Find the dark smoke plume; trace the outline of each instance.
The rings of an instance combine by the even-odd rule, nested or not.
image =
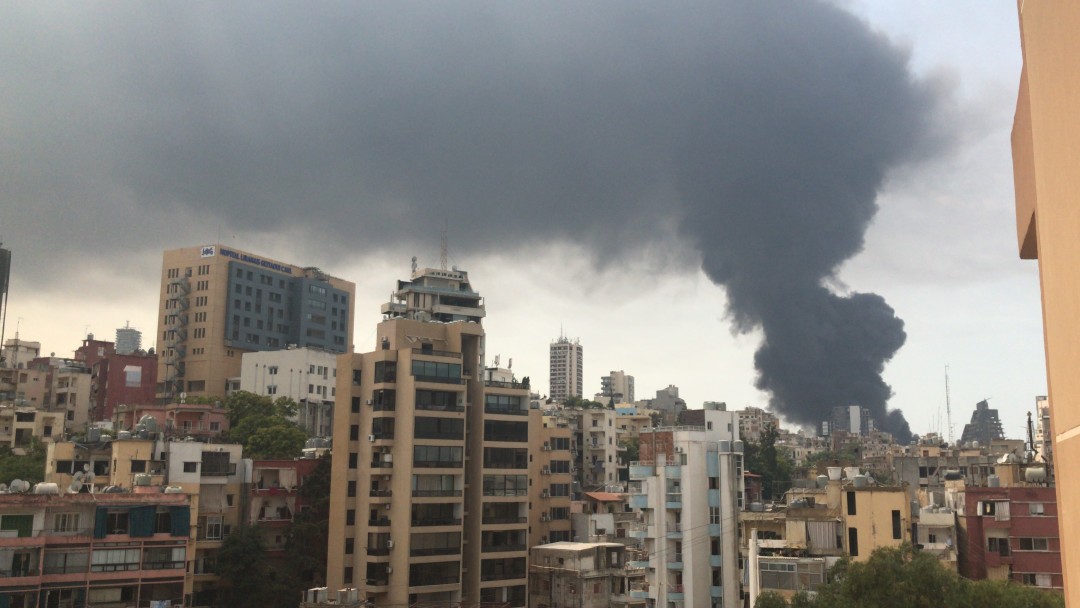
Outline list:
[[[289,236],[317,263],[387,247],[413,246],[448,228],[462,257],[569,241],[588,244],[602,263],[635,248],[678,236],[698,253],[708,276],[728,289],[730,318],[740,332],[761,327],[766,341],[757,355],[758,383],[781,414],[798,423],[817,423],[837,404],[871,407],[879,425],[904,439],[909,432],[901,414],[885,412],[890,392],[880,372],[905,339],[902,324],[879,296],[830,292],[838,268],[861,249],[887,171],[915,156],[939,101],[933,90],[911,78],[906,54],[835,5],[810,0],[643,2],[621,0],[439,3],[412,1],[323,4],[245,2],[226,3],[10,4],[0,20],[0,78],[6,94],[0,98],[0,181],[5,185],[0,225],[32,228],[4,235],[31,265],[20,267],[26,281],[48,281],[70,259],[95,253],[114,264],[136,251],[151,256],[162,248],[204,242],[234,231]]]

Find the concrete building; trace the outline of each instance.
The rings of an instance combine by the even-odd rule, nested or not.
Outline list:
[[[530,425],[540,426],[540,410],[530,410],[530,389],[503,370],[482,370],[484,339],[482,303],[463,270],[415,269],[409,281],[400,281],[392,301],[382,307],[386,319],[376,327],[376,351],[342,356],[338,360],[337,411],[334,422],[330,527],[327,584],[331,590],[355,586],[376,606],[395,606],[429,602],[454,603],[502,602],[524,607],[526,600],[529,498],[540,498],[539,482],[530,489]]]
[[[625,546],[617,543],[587,542],[558,542],[533,547],[530,552],[531,562],[529,573],[529,606],[533,608],[609,608],[613,606],[646,607],[646,599],[630,597],[630,590],[643,588],[644,569],[626,567],[628,557]]]
[[[1012,138],[1019,257],[1038,260],[1051,418],[1054,435],[1053,455],[1058,463],[1080,461],[1080,376],[1076,372],[1080,358],[1076,346],[1080,341],[1080,323],[1076,316],[1076,302],[1080,300],[1080,242],[1075,238],[1080,231],[1080,215],[1076,214],[1080,177],[1074,168],[1080,134],[1080,123],[1074,110],[1080,97],[1080,77],[1072,59],[1080,53],[1080,42],[1074,34],[1080,26],[1080,8],[1073,3],[1017,2],[1023,60]],[[1061,536],[1073,542],[1061,543],[1066,605],[1080,606],[1080,516],[1080,471],[1058,466],[1054,472]]]
[[[1050,406],[1047,397],[1040,396],[1036,398],[1035,448],[1037,460],[1047,465],[1048,477],[1052,482],[1054,478],[1053,459],[1053,435],[1051,423]]]
[[[571,452],[573,433],[570,423],[566,418],[552,415],[542,415],[539,433],[534,433],[530,445],[530,452],[533,456],[532,471],[539,470],[540,477],[534,477],[534,489],[539,488],[541,493],[531,503],[528,519],[532,532],[529,537],[531,546],[572,540],[571,502],[580,492],[580,485],[577,481],[578,465]]]
[[[972,413],[970,422],[965,425],[960,440],[961,444],[979,444],[988,446],[993,440],[1001,440],[1005,438],[997,410],[990,408],[987,400],[976,403],[976,408]]]
[[[737,410],[740,432],[740,437],[745,441],[760,442],[762,433],[769,429],[779,429],[779,418],[762,408],[752,407],[747,407],[742,410]]]
[[[118,407],[121,405],[134,406],[155,404],[158,366],[157,356],[138,353],[123,354],[118,351],[99,359],[92,367],[91,408],[90,422],[110,420]]]
[[[853,436],[866,436],[875,430],[874,423],[868,408],[857,406],[838,406],[832,408],[831,417],[827,420],[822,422],[821,430],[824,437],[843,432]]]
[[[549,351],[550,365],[550,399],[556,403],[561,404],[571,397],[583,397],[583,348],[578,340],[560,336],[557,341],[551,342]]]
[[[661,413],[663,417],[664,424],[669,425],[675,425],[680,419],[680,415],[688,409],[685,400],[679,397],[679,389],[674,385],[670,385],[664,389],[657,390],[655,398],[651,399],[642,400],[635,403],[639,410],[654,410]]]
[[[631,591],[632,598],[649,600],[649,605],[670,606],[675,602],[690,606],[738,606],[741,593],[738,545],[738,513],[743,505],[742,443],[738,439],[737,419],[734,412],[705,410],[706,425],[702,427],[681,427],[655,430],[643,436],[640,445],[640,461],[630,464],[630,507],[641,514],[641,525],[630,534],[642,541],[644,554],[630,564],[646,568],[646,588]]]
[[[185,587],[191,577],[186,571],[190,540],[190,496],[183,494],[158,493],[91,494],[87,493],[33,494],[0,494],[0,591],[0,605],[13,608],[46,607],[185,605]]]
[[[285,556],[285,532],[297,514],[307,507],[307,501],[297,492],[305,479],[319,464],[318,459],[295,459],[291,460],[253,460],[250,490],[247,502],[248,512],[246,521],[258,526],[267,552],[267,557],[280,564]]]
[[[604,490],[617,491],[621,490],[618,470],[625,465],[621,457],[626,451],[626,447],[621,442],[620,432],[616,427],[617,414],[614,410],[604,409],[584,409],[578,411],[580,432],[578,444],[581,448],[580,477],[582,490]]]
[[[623,403],[632,403],[635,401],[634,382],[634,377],[621,371],[612,371],[607,375],[601,377],[601,387],[600,398],[596,400],[609,405],[613,405]]]
[[[309,347],[268,351],[244,353],[240,378],[240,390],[274,398],[287,397],[295,401],[298,407],[296,422],[312,436],[327,437],[332,435],[333,416],[337,382],[337,354],[326,350]]]
[[[961,565],[961,574],[968,578],[1004,580],[1051,589],[1062,589],[1064,585],[1061,552],[1066,543],[1060,535],[1058,527],[1059,513],[1054,488],[1033,486],[1005,487],[966,488],[964,514],[967,541]]]
[[[187,546],[186,562],[190,562],[190,575],[183,579],[184,605],[196,607],[213,605],[219,578],[215,573],[217,552],[232,529],[244,522],[245,511],[241,506],[246,500],[251,479],[251,461],[242,458],[242,446],[230,444],[208,444],[195,441],[167,440],[163,433],[152,439],[104,439],[93,434],[79,442],[61,442],[48,444],[45,479],[62,489],[94,490],[94,496],[109,496],[101,491],[110,486],[131,492],[159,495],[162,487],[174,487],[177,492],[190,498],[190,527],[194,529],[192,542]]]
[[[3,367],[12,368],[24,368],[28,362],[40,356],[40,349],[41,347],[40,342],[21,340],[16,333],[16,338],[5,340],[3,344]]]
[[[247,352],[282,349],[290,345],[313,346],[340,353],[352,351],[354,284],[328,275],[316,268],[304,268],[219,245],[209,245],[164,251],[159,302],[158,331],[159,357],[157,397],[163,401],[176,400],[180,395],[220,397],[239,382],[243,354]]]
[[[141,350],[142,331],[131,327],[129,323],[125,323],[125,327],[116,329],[115,349],[118,354],[125,355],[133,354]]]

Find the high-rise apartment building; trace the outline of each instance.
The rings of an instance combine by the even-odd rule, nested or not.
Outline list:
[[[642,523],[629,534],[642,542],[644,554],[628,565],[646,569],[646,585],[630,592],[633,599],[648,599],[650,605],[665,606],[676,605],[714,607],[740,605],[739,544],[739,511],[744,505],[742,444],[738,439],[738,422],[735,412],[705,410],[705,426],[661,428],[640,436],[640,461],[630,464],[630,506],[641,514]]]
[[[118,354],[129,355],[141,350],[141,346],[142,332],[126,323],[125,327],[116,329],[115,349]]]
[[[1080,364],[1080,322],[1076,314],[1076,302],[1080,300],[1080,240],[1080,216],[1077,212],[1080,179],[1075,167],[1080,136],[1080,124],[1075,111],[1080,81],[1074,58],[1080,55],[1080,39],[1074,34],[1080,27],[1080,6],[1075,3],[1017,2],[1023,60],[1012,138],[1019,252],[1021,258],[1038,259],[1041,291],[1045,347],[1055,460],[1059,463],[1080,461],[1080,376],[1075,372]],[[1080,502],[1080,471],[1067,467],[1056,467],[1055,474],[1066,602],[1067,606],[1080,606]]]
[[[530,496],[530,425],[540,423],[540,411],[531,409],[528,386],[515,381],[507,370],[482,370],[484,345],[483,306],[463,270],[415,269],[410,281],[400,281],[392,302],[382,306],[385,317],[376,330],[376,351],[339,357],[333,457],[327,584],[330,589],[357,587],[374,606],[494,602],[516,607],[526,605],[528,522]]]
[[[550,399],[557,403],[562,403],[570,397],[583,397],[583,348],[577,339],[572,340],[564,336],[560,338],[550,344]]]
[[[633,403],[635,399],[634,384],[634,377],[621,371],[611,371],[608,375],[601,377],[601,395],[607,403],[612,405],[624,403]]]
[[[238,385],[243,354],[247,352],[282,349],[289,345],[312,346],[339,353],[351,352],[355,285],[350,282],[330,276],[315,268],[305,268],[219,245],[166,250],[163,257],[158,324],[159,359],[157,396],[161,400],[177,400],[182,392],[192,396],[224,396],[229,387]]]
[[[991,441],[1005,439],[1002,426],[997,409],[989,408],[988,401],[984,400],[976,403],[976,408],[972,413],[971,420],[965,426],[960,440],[962,444],[977,442],[981,442],[982,445],[989,446]]]
[[[857,436],[865,436],[874,431],[875,427],[868,408],[852,405],[854,406],[837,406],[832,408],[830,419],[823,421],[821,426],[822,436],[828,436],[838,432],[842,432]]]

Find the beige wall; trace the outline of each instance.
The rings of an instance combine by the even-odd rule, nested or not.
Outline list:
[[[910,505],[907,499],[907,493],[901,487],[889,488],[856,489],[847,485],[840,495],[841,511],[844,523],[844,544],[850,554],[848,529],[853,528],[858,529],[858,556],[853,557],[854,561],[867,561],[874,549],[885,547],[896,547],[905,542],[910,542],[911,520]],[[900,516],[899,539],[894,536],[893,511],[898,511]],[[856,511],[854,515],[850,514],[848,508],[848,493],[854,494],[856,501]]]
[[[1020,29],[1024,60],[1012,137],[1018,237],[1021,257],[1039,261],[1049,393],[1054,439],[1055,460],[1060,464],[1080,460],[1080,363],[1080,279],[1080,238],[1080,176],[1075,167],[1080,154],[1080,120],[1076,117],[1080,101],[1080,76],[1075,59],[1080,56],[1080,3],[1043,0],[1018,0]],[[1066,605],[1080,606],[1080,491],[1080,477],[1074,468],[1058,466],[1056,474]]]

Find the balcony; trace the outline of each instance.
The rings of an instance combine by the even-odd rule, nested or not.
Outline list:
[[[418,548],[411,548],[409,554],[410,556],[415,557],[436,556],[443,555],[457,555],[461,554],[461,546],[454,546],[452,547],[440,547]]]
[[[438,526],[456,526],[461,525],[462,521],[460,518],[426,518],[422,520],[411,520],[411,526],[415,527]]]
[[[672,561],[667,562],[666,567],[670,570],[676,570],[680,571],[683,570],[684,566],[681,553],[676,553],[673,557]]]
[[[529,409],[499,407],[490,405],[485,405],[484,411],[489,414],[502,415],[527,416],[529,413]]]
[[[654,596],[650,596],[650,588],[648,582],[638,582],[636,583],[631,583],[630,588],[630,597],[634,599],[639,599],[646,600]]]
[[[649,508],[648,499],[648,495],[638,494],[634,495],[629,495],[629,504],[632,509],[645,509]]]
[[[510,552],[522,552],[527,550],[527,546],[524,544],[518,544],[516,545],[482,545],[482,552],[487,553]]]
[[[681,479],[682,475],[682,466],[678,465],[665,465],[665,476],[669,479]]]
[[[683,585],[673,584],[668,586],[668,590],[667,599],[672,601],[676,601],[685,599],[684,590]]]
[[[368,525],[374,527],[387,527],[391,525],[390,519],[383,517],[384,518],[370,519],[368,521]]]
[[[460,359],[462,358],[462,354],[458,352],[438,350],[426,350],[422,348],[413,348],[411,352],[415,355],[422,355],[451,358]]]
[[[531,387],[521,382],[509,382],[490,380],[485,380],[484,383],[485,387],[511,389],[527,389]]]
[[[681,492],[668,492],[666,498],[665,509],[682,509]]]
[[[680,540],[683,538],[683,534],[682,527],[681,523],[674,523],[667,526],[667,531],[666,538],[674,540]]]
[[[633,524],[627,527],[627,534],[630,538],[643,539],[647,537],[647,526],[643,523],[636,523],[638,524]]]
[[[710,567],[714,568],[723,567],[723,557],[720,555],[710,555]]]
[[[440,412],[463,413],[466,408],[462,405],[432,404],[417,403],[415,406],[416,410]]]
[[[462,490],[445,490],[441,489],[435,490],[422,490],[414,489],[411,496],[420,498],[421,497],[425,498],[430,497],[462,497]]]
[[[434,376],[416,375],[413,379],[417,382],[422,382],[446,384],[451,384],[460,385],[465,383],[465,380],[459,377],[448,377]]]
[[[710,586],[710,596],[713,598],[723,598],[723,586]]]
[[[392,497],[392,490],[388,489],[382,490],[377,489],[373,489],[369,491],[369,497]]]
[[[654,476],[655,474],[655,466],[650,462],[631,462],[629,468],[629,478],[632,480],[639,480]]]

